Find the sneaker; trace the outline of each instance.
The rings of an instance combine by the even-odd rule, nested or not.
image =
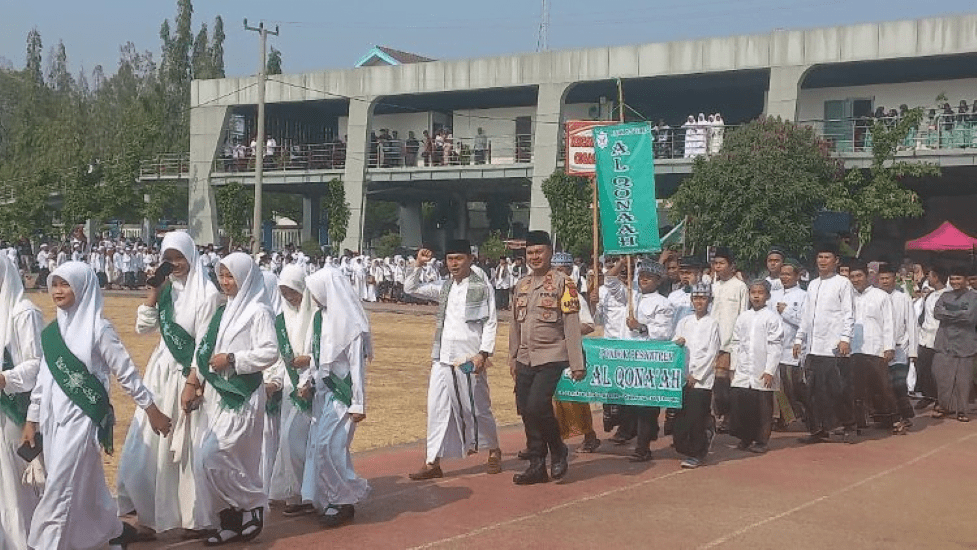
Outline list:
[[[682,469],[696,469],[701,465],[701,461],[695,458],[688,458],[683,460],[680,465]]]

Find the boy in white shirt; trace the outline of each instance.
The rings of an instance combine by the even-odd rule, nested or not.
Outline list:
[[[715,434],[713,418],[711,413],[712,391],[715,376],[714,363],[719,351],[720,339],[718,322],[708,315],[713,292],[709,284],[698,283],[691,289],[691,300],[694,312],[679,321],[673,341],[677,344],[687,348],[687,369],[686,384],[683,391],[683,407],[676,412],[673,427],[673,444],[676,451],[687,457],[681,464],[681,468],[690,469],[698,468],[706,458]]]
[[[868,402],[874,404],[874,416],[887,428],[891,428],[897,407],[889,376],[888,363],[894,358],[895,352],[892,302],[887,293],[870,285],[868,278],[868,267],[864,261],[854,260],[850,265],[849,278],[855,290],[855,320],[852,341],[852,350],[855,387],[855,415],[859,426],[866,425],[865,417]]]
[[[737,365],[731,384],[731,420],[730,433],[741,440],[737,448],[759,454],[767,453],[773,420],[773,403],[772,394],[778,387],[778,366],[782,354],[783,330],[781,317],[765,306],[770,296],[770,283],[764,279],[757,279],[749,285],[750,308],[738,317],[733,333],[733,342],[737,355]]]
[[[717,321],[720,328],[721,346],[716,365],[716,382],[714,388],[714,410],[719,422],[718,433],[728,432],[729,415],[731,407],[730,396],[731,372],[736,369],[732,340],[732,333],[738,316],[748,308],[749,301],[747,285],[735,276],[736,270],[733,254],[726,248],[721,247],[716,249],[712,262],[713,280],[713,302],[711,314]]]

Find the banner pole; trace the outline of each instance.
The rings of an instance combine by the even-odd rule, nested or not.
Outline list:
[[[592,203],[593,224],[592,222],[593,242],[593,253],[592,262],[594,271],[593,288],[588,288],[588,292],[598,292],[599,286],[599,276],[601,272],[601,267],[599,263],[599,203],[596,174],[590,177],[593,192]]]
[[[624,97],[623,82],[621,78],[618,78],[617,81],[618,89],[619,111],[619,123],[625,123],[625,114],[624,110],[625,106],[624,101]]]

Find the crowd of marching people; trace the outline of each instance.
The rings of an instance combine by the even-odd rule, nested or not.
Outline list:
[[[603,338],[670,342],[688,349],[682,408],[663,411],[653,406],[604,405],[603,427],[617,446],[633,442],[632,462],[652,461],[651,442],[670,434],[687,470],[707,464],[716,434],[731,434],[741,452],[767,453],[772,431],[803,421],[808,445],[836,439],[852,443],[873,426],[895,435],[910,433],[916,413],[932,406],[931,416],[967,422],[977,351],[977,272],[933,265],[908,278],[901,265],[842,258],[835,244],[817,244],[811,278],[800,262],[776,247],[766,256],[766,273],[752,280],[737,269],[734,254],[720,246],[706,260],[666,253],[657,258],[601,257],[596,273],[567,253],[554,252],[548,233],[532,230],[518,259],[480,266],[467,240],[450,241],[441,260],[425,248],[413,256],[378,259],[356,254],[315,262],[290,246],[283,253],[251,255],[199,246],[184,231],[165,234],[145,282],[145,299],[133,316],[137,333],[161,335],[142,376],[104,313],[100,267],[79,257],[54,266],[44,280],[56,308],[55,318],[46,324],[39,309],[25,297],[20,268],[10,256],[0,253],[0,335],[4,353],[0,387],[0,506],[0,547],[18,549],[123,547],[176,528],[210,546],[252,540],[261,534],[270,501],[282,502],[284,516],[314,514],[325,529],[353,522],[356,506],[371,492],[369,482],[356,474],[349,448],[358,424],[366,417],[366,371],[374,352],[364,300],[401,296],[437,305],[427,402],[428,417],[425,462],[409,479],[426,480],[445,476],[442,460],[487,452],[486,473],[502,473],[502,456],[486,372],[494,357],[500,309],[511,308],[508,355],[494,360],[509,367],[528,444],[518,455],[529,464],[512,482],[527,486],[567,476],[570,437],[584,436],[577,452],[592,453],[600,448],[589,404],[555,401],[555,386],[564,375],[580,381],[586,375],[581,339],[603,326]],[[138,406],[121,449],[115,498],[106,483],[101,452],[112,453],[115,418],[108,391],[113,378]]]

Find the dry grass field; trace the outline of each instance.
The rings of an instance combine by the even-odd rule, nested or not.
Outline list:
[[[375,357],[368,370],[367,397],[367,419],[359,426],[352,449],[358,451],[416,441],[426,436],[426,396],[435,318],[428,308],[401,313],[370,312]],[[109,295],[105,297],[105,316],[113,323],[136,364],[142,373],[154,348],[159,342],[159,334],[137,335],[134,331],[135,310],[143,298],[141,292],[128,295]],[[517,422],[511,378],[503,360],[489,370],[495,412],[500,426]],[[114,488],[116,467],[133,411],[133,402],[116,385],[111,395],[118,419],[115,435],[116,456],[105,456],[105,466],[110,488]],[[46,293],[30,293],[30,298],[41,307],[47,322],[54,318],[54,306]],[[496,352],[499,357],[506,357],[508,338],[508,323],[502,322],[499,329]]]

